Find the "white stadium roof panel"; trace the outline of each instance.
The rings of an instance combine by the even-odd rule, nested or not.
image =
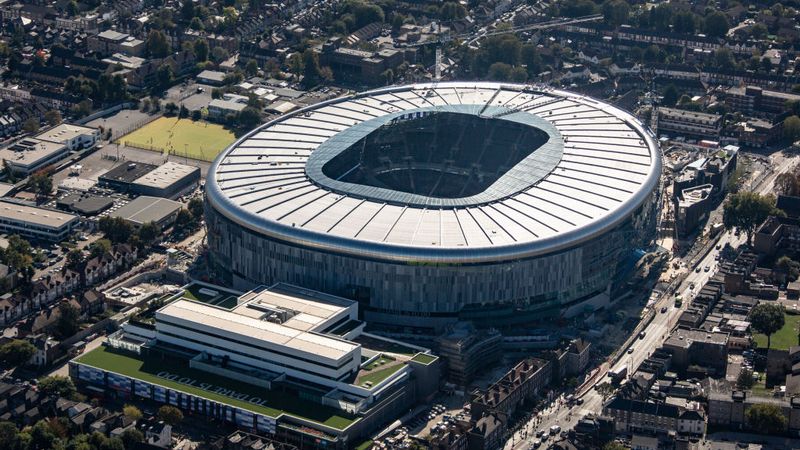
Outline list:
[[[357,252],[363,243],[373,245],[367,252],[383,251],[409,260],[416,249],[481,249],[546,246],[562,234],[590,237],[621,222],[655,187],[660,173],[661,155],[653,137],[635,118],[613,106],[565,91],[495,83],[452,83],[388,88],[329,101],[301,109],[265,125],[236,142],[214,162],[209,178],[210,198],[230,218],[254,229],[269,229],[272,236],[293,235],[292,242],[324,248],[328,239],[336,239],[336,249]],[[498,120],[531,126],[547,133],[546,147],[539,144],[510,165],[521,164],[533,155],[552,161],[553,166],[538,164],[517,167],[540,168],[515,172],[500,160],[498,174],[479,195],[466,194],[449,197],[424,197],[452,180],[441,175],[437,184],[394,189],[380,187],[405,183],[402,170],[379,158],[387,169],[339,158],[346,153],[359,156],[351,147],[373,131],[410,119],[425,119],[427,114],[453,112],[471,115],[479,120]],[[351,189],[350,172],[376,170],[377,184]],[[314,177],[311,168],[315,163],[317,173],[336,163],[343,168],[335,183]],[[506,158],[490,148],[487,158]],[[474,135],[467,144],[480,147]],[[320,160],[324,152],[334,152],[329,159]],[[510,136],[507,141],[506,147],[518,145]],[[473,152],[482,159],[487,150]],[[446,169],[432,168],[437,174]]]

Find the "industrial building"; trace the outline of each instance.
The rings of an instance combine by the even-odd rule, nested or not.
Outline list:
[[[14,203],[6,201],[0,201],[0,232],[10,234],[17,234],[25,238],[46,241],[59,242],[67,238],[79,222],[78,216],[57,211]]]
[[[98,178],[99,184],[123,193],[152,196],[173,199],[195,187],[200,179],[200,168],[169,161],[159,166],[140,162],[129,161],[113,168]]]
[[[132,200],[128,203],[110,214],[111,217],[118,217],[124,219],[137,229],[146,223],[153,222],[160,230],[164,230],[173,224],[176,218],[178,213],[182,207],[181,203],[163,198],[146,196],[141,196]]]
[[[498,83],[450,82],[386,88],[336,99],[300,109],[257,128],[221,153],[209,169],[206,186],[206,213],[211,264],[218,277],[241,289],[278,282],[298,282],[308,287],[360,301],[367,321],[385,326],[436,334],[455,321],[478,319],[485,326],[508,326],[581,314],[608,304],[611,289],[622,284],[628,257],[651,241],[654,234],[661,156],[653,135],[632,115],[607,103],[566,91]]]
[[[123,324],[121,330],[109,336],[105,346],[70,361],[70,374],[79,386],[102,391],[112,397],[146,399],[175,405],[196,415],[208,416],[306,448],[348,449],[382,425],[406,411],[415,401],[436,391],[440,375],[438,358],[420,347],[415,355],[389,353],[378,348],[365,348],[359,341],[365,324],[358,320],[357,302],[286,284],[258,288],[237,297],[210,285],[197,284],[189,297],[181,292],[156,312],[152,322],[134,321]],[[394,348],[402,344],[370,335],[370,341]]]

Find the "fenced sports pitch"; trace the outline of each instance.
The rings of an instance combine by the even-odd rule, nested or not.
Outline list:
[[[212,161],[218,154],[235,140],[234,134],[221,126],[203,121],[195,121],[184,119],[161,117],[118,139],[117,143],[130,147],[159,152],[170,155],[205,161]]]

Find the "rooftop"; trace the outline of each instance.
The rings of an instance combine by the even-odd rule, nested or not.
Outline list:
[[[63,123],[38,134],[35,136],[37,139],[60,143],[64,143],[77,137],[85,135],[91,135],[97,131],[96,129],[87,127]]]
[[[198,180],[200,176],[200,169],[197,167],[190,166],[170,161],[141,176],[133,182],[135,184],[159,188],[165,188],[180,180],[196,172]]]
[[[35,166],[38,162],[46,160],[55,154],[64,150],[64,145],[59,143],[32,138],[26,138],[0,150],[0,160],[5,160],[12,164],[22,166]]]
[[[159,222],[173,213],[181,209],[182,205],[181,203],[162,198],[146,196],[140,196],[110,214],[113,217],[120,217],[136,224],[143,224],[149,222]]]
[[[67,223],[77,221],[78,217],[74,215],[52,210],[18,204],[4,201],[0,201],[0,218],[10,219],[10,220],[32,224],[49,228],[58,228]]]
[[[630,113],[575,93],[495,83],[456,82],[386,88],[332,100],[295,111],[258,128],[223,152],[208,171],[207,197],[216,210],[241,225],[277,238],[348,254],[369,253],[393,260],[439,263],[451,259],[460,262],[490,261],[553,252],[599,235],[629,217],[652,192],[660,172],[660,155],[652,136]],[[342,164],[340,174],[347,175],[352,158],[341,156],[355,143],[396,120],[408,120],[443,112],[471,115],[473,122],[492,122],[497,142],[512,142],[503,148],[514,146],[514,134],[505,128],[519,125],[545,131],[547,141],[537,148],[518,143],[521,160],[504,152],[485,151],[466,127],[432,127],[430,141],[408,130],[412,142],[427,142],[402,155],[399,144],[384,156],[379,150],[364,156],[387,184],[380,187],[325,175],[327,164]],[[453,192],[434,196],[454,178],[469,176],[459,168],[469,168],[472,156],[482,170],[494,168],[503,174],[481,192]],[[404,158],[414,161],[418,172],[433,172],[425,186],[403,191],[390,179],[392,166]],[[425,156],[449,153],[454,155],[434,162],[437,167],[423,168]],[[458,142],[476,147],[462,152],[451,148]],[[374,139],[396,139],[391,132]],[[250,172],[261,169],[263,176],[251,177]]]
[[[358,418],[345,415],[341,411],[302,399],[297,396],[278,391],[271,391],[246,383],[240,383],[233,379],[214,375],[207,372],[190,369],[187,365],[171,360],[156,360],[140,356],[117,352],[105,347],[99,347],[75,359],[78,363],[148,382],[182,392],[275,418],[285,414],[312,421],[340,430],[345,429]],[[226,391],[243,394],[243,400],[217,393]],[[178,376],[173,380],[157,376],[165,371]],[[263,404],[251,403],[245,399],[249,397],[257,397],[264,400]],[[185,377],[197,382],[192,384],[186,384],[175,381]],[[206,390],[198,387],[204,383],[210,388]]]
[[[129,161],[117,166],[109,170],[98,178],[101,181],[108,181],[128,183],[132,183],[146,174],[158,168],[158,166],[141,162]]]

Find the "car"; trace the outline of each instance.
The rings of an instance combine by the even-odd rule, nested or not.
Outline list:
[[[206,90],[202,87],[198,87],[196,90],[197,93],[201,93],[205,91]]]
[[[716,250],[720,250],[722,247],[722,245],[721,244],[717,244],[716,246]]]
[[[579,398],[576,400],[576,404],[578,405],[582,405],[584,402],[583,398]]]
[[[632,347],[627,350],[627,354],[631,354],[636,350]]]
[[[705,271],[703,272],[709,272],[710,270],[710,266],[705,266],[703,270]]]
[[[696,266],[695,272],[699,273],[701,270],[702,269],[698,266],[697,268]]]
[[[690,290],[694,290],[696,285],[695,284],[693,281],[689,286]]]
[[[668,308],[665,306],[663,306],[660,310],[660,311],[662,314],[667,312]]]

